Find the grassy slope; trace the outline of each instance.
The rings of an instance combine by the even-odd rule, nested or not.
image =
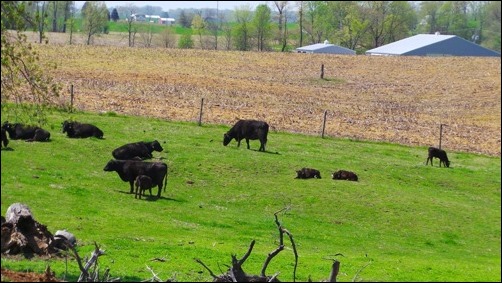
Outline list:
[[[23,141],[11,141],[12,151],[1,151],[1,207],[2,215],[11,203],[22,202],[30,206],[37,220],[53,232],[65,228],[77,235],[80,256],[88,256],[96,243],[108,253],[100,259],[101,268],[110,267],[112,276],[120,276],[125,281],[140,281],[152,276],[145,266],[150,266],[164,279],[174,277],[178,281],[206,281],[211,279],[207,272],[192,259],[198,257],[216,273],[230,262],[230,254],[244,255],[252,239],[257,241],[254,250],[244,267],[249,273],[258,273],[267,254],[277,247],[278,234],[272,213],[285,207],[291,208],[278,219],[294,236],[299,255],[298,279],[304,281],[311,275],[313,280],[321,280],[329,276],[330,260],[337,252],[345,255],[336,257],[341,263],[340,281],[351,281],[361,268],[369,263],[357,278],[367,281],[500,281],[500,183],[501,169],[500,158],[449,151],[451,168],[425,166],[426,148],[298,135],[281,132],[270,132],[267,154],[258,152],[258,141],[251,141],[251,151],[233,142],[227,147],[221,146],[222,135],[229,126],[208,125],[198,126],[192,123],[170,122],[150,118],[109,115],[52,113],[48,127],[52,134],[51,143],[27,143]],[[160,200],[137,200],[128,193],[128,184],[121,181],[115,172],[105,172],[101,169],[111,157],[111,149],[128,142],[157,139],[163,144],[165,151],[153,155],[170,165],[168,188]],[[105,140],[90,139],[76,140],[66,138],[60,131],[60,122],[69,118],[94,123],[105,132]],[[2,267],[24,270],[43,271],[47,263],[61,277],[65,271],[64,259],[18,261],[2,257]],[[290,242],[286,240],[286,249],[274,259],[268,269],[268,275],[280,271],[281,280],[292,280],[293,255]],[[323,180],[295,180],[295,170],[305,166],[320,169]],[[361,180],[357,183],[331,180],[329,174],[338,169],[355,170]],[[68,265],[69,279],[76,279],[78,272],[77,264],[72,260]],[[150,261],[156,257],[165,258],[166,262]]]

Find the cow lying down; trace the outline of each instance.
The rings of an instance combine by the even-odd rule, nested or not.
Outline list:
[[[69,121],[67,120],[62,123],[62,132],[67,134],[68,138],[82,138],[95,137],[101,139],[103,138],[103,131],[96,126],[91,124],[77,122],[75,121]]]
[[[301,169],[296,171],[297,175],[296,179],[303,179],[316,178],[321,179],[321,175],[319,170],[311,168],[305,168],[305,167]]]
[[[152,153],[155,151],[161,152],[163,149],[159,142],[155,140],[151,142],[137,142],[126,144],[117,148],[112,151],[112,154],[115,159],[123,160],[138,159],[149,159],[153,157]]]
[[[6,121],[1,127],[8,133],[11,140],[16,140],[21,139],[30,142],[34,141],[45,142],[50,140],[50,132],[41,128],[37,126],[32,126],[26,125],[19,123],[10,123]]]
[[[345,180],[354,181],[358,181],[358,176],[353,172],[345,170],[339,170],[333,173],[332,174],[332,179],[337,180]]]

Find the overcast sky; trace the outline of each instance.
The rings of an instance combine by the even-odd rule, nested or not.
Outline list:
[[[175,9],[182,8],[180,9],[191,8],[199,9],[206,8],[216,8],[224,10],[225,9],[233,10],[237,7],[247,4],[249,4],[253,11],[257,5],[262,4],[273,3],[270,1],[105,1],[107,8],[113,8],[119,6],[125,6],[129,4],[132,4],[138,7],[147,6],[147,5],[152,6],[162,7],[163,11],[167,11],[171,9]],[[86,1],[75,1],[76,7],[80,9]]]

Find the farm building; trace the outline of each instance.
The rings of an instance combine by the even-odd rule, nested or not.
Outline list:
[[[491,56],[500,57],[500,53],[496,52],[464,39],[455,35],[441,35],[437,33],[435,34],[420,34],[407,38],[382,46],[366,51],[366,55],[413,56]]]
[[[332,44],[329,44],[326,40],[324,43],[320,43],[306,46],[302,47],[296,48],[297,53],[321,53],[336,54],[340,54],[355,55],[356,53],[355,51],[350,49]]]

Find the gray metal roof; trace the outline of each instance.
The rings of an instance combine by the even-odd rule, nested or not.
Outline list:
[[[500,53],[493,51],[454,35],[424,34],[420,34],[407,38],[382,46],[366,51],[366,54],[371,55],[396,55],[431,56],[496,56],[500,57]]]
[[[320,53],[339,54],[346,54],[353,55],[357,53],[353,50],[343,47],[332,44],[318,43],[316,44],[310,45],[302,47],[296,48],[297,53],[298,52],[309,53]]]

